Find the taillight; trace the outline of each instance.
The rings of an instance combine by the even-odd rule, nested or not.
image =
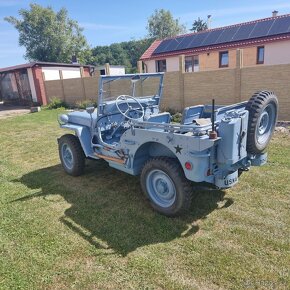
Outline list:
[[[192,170],[193,167],[191,162],[187,161],[186,163],[185,161],[185,168],[188,170]]]

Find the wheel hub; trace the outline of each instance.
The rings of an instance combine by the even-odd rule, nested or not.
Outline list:
[[[164,172],[156,169],[150,172],[147,177],[146,184],[147,190],[152,200],[157,204],[162,207],[167,207],[171,206],[174,202],[176,197],[176,191],[175,186],[171,178]]]
[[[261,114],[259,119],[257,123],[258,124],[256,132],[256,139],[259,144],[263,144],[267,142],[267,141],[270,137],[273,129],[275,125],[275,116],[276,118],[275,108],[274,104],[270,103],[264,110]]]
[[[259,133],[260,135],[264,134],[268,126],[269,122],[269,116],[268,112],[264,111],[261,116],[259,127]]]
[[[62,152],[63,160],[65,164],[65,166],[69,169],[71,169],[73,166],[73,156],[72,152],[70,148],[67,144],[63,144],[62,148]]]

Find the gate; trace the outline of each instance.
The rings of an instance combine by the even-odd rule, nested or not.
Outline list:
[[[13,72],[1,73],[0,76],[0,100],[2,97],[2,101],[7,104],[20,105],[32,105],[32,96],[28,76],[26,68],[21,70],[18,70]]]

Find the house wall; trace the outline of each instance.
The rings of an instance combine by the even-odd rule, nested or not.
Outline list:
[[[179,56],[175,57],[170,57],[166,58],[166,70],[167,72],[171,72],[178,71],[179,69]],[[147,71],[148,73],[152,73],[156,72],[156,60],[149,60],[144,62],[147,66]],[[162,59],[161,57],[160,61]]]
[[[282,41],[264,44],[265,50],[264,65],[290,64],[290,40]],[[220,51],[229,51],[229,66],[226,68],[219,68],[219,51],[209,51],[204,53],[194,54],[191,55],[199,55],[199,71],[204,71],[221,69],[236,68],[236,54],[237,48],[233,49],[225,49]],[[257,66],[257,45],[253,46],[243,47],[243,67]],[[179,71],[179,56],[175,57],[170,57],[166,58],[167,64],[167,72]],[[148,71],[150,73],[156,72],[155,60],[147,60],[143,62],[147,65]]]
[[[156,69],[155,60],[149,60],[144,62],[146,66],[146,72],[148,73],[152,73],[156,72]]]
[[[171,57],[166,59],[166,68],[167,72],[170,72],[179,71],[179,58],[178,56],[176,57]]]
[[[244,67],[255,66],[257,65],[257,46],[253,46],[251,47],[247,47],[243,49],[243,65]]]
[[[45,89],[43,77],[42,72],[42,68],[40,67],[33,67],[32,70],[34,82],[37,98],[37,102],[41,104],[42,105],[47,105],[47,101]]]
[[[199,55],[200,72],[201,71],[214,70],[219,69],[219,52],[217,51],[211,51],[213,52],[204,53]],[[235,68],[236,66],[236,49],[231,49],[233,50],[228,50],[229,54],[229,66],[226,68]]]
[[[88,67],[84,67],[83,70],[83,77],[90,77],[90,69]]]
[[[42,70],[45,80],[57,80],[61,78],[60,73],[61,70],[63,80],[64,79],[79,78],[81,77],[81,71],[79,67],[75,68],[65,67],[43,67]]]
[[[124,75],[125,73],[125,68],[123,67],[117,68],[119,67],[111,67],[110,65],[110,75]]]
[[[290,40],[286,41],[279,42],[266,44],[265,47],[265,64],[267,65],[282,64],[286,64],[290,63]]]

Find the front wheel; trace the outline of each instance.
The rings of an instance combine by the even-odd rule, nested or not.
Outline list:
[[[66,134],[61,137],[58,142],[59,148],[59,154],[62,165],[66,173],[73,176],[77,176],[81,175],[84,171],[85,165],[85,156],[79,140],[76,136],[70,134]]]
[[[163,157],[149,159],[143,168],[141,175],[141,186],[143,191],[149,199],[152,206],[158,212],[167,216],[178,216],[186,212],[189,208],[191,203],[192,193],[191,185],[184,175],[183,170],[179,164],[175,159]]]

